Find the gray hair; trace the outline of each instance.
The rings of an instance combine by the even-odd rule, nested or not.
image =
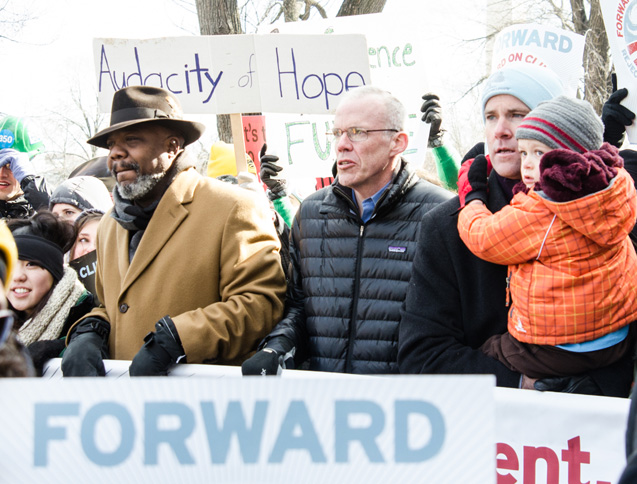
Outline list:
[[[341,103],[347,100],[352,100],[370,97],[375,97],[383,103],[385,110],[385,117],[388,124],[388,128],[395,129],[403,132],[406,115],[406,111],[402,103],[388,91],[382,89],[371,85],[366,85],[347,91],[341,99]]]

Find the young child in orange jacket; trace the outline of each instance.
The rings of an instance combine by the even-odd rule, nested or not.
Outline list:
[[[508,333],[492,337],[483,344],[482,351],[530,378],[573,375],[611,364],[633,348],[634,338],[628,324],[637,318],[637,256],[628,236],[637,218],[637,196],[632,179],[623,167],[623,161],[615,147],[603,142],[603,125],[590,104],[584,101],[561,96],[539,105],[527,115],[515,133],[521,155],[521,182],[516,186],[511,204],[493,215],[485,205],[487,190],[487,162],[484,156],[476,157],[467,177],[471,186],[458,221],[458,230],[463,241],[475,255],[490,262],[509,265],[507,304],[511,303],[508,320]]]

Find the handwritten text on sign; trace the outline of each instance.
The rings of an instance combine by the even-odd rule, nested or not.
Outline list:
[[[94,46],[98,90],[101,110],[110,111],[113,92],[129,85],[148,85],[167,89],[178,97],[185,112],[196,114],[224,114],[248,112],[270,112],[327,114],[333,112],[340,96],[350,89],[370,83],[369,67],[365,36],[357,34],[324,36],[320,35],[239,35],[161,38],[157,39],[95,39]]]

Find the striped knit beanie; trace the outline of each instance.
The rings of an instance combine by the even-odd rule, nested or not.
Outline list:
[[[564,96],[560,96],[550,101],[542,102],[526,116],[516,130],[516,139],[527,139],[536,140],[554,149],[565,149],[581,153],[599,149],[603,142],[603,133],[604,127],[602,122],[589,102]]]

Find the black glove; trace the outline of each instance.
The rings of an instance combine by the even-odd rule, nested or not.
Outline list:
[[[110,324],[100,318],[88,317],[73,327],[71,334],[68,337],[67,347],[63,355],[61,367],[64,376],[105,376],[105,371],[103,359],[108,357],[107,347],[110,330]]]
[[[254,375],[269,376],[281,374],[283,367],[283,355],[271,348],[265,348],[260,351],[242,363],[242,375]]]
[[[54,340],[45,340],[37,341],[27,346],[28,353],[31,357],[36,372],[36,376],[42,376],[45,364],[51,359],[59,357],[65,348],[65,340],[61,338]]]
[[[608,100],[603,104],[601,117],[604,125],[604,131],[603,140],[619,148],[622,144],[625,132],[627,126],[631,125],[636,115],[626,107],[619,103],[628,95],[628,91],[625,87],[612,93]]]
[[[242,364],[242,375],[260,375],[264,376],[271,375],[277,375],[281,373],[282,369],[290,368],[294,368],[294,358],[295,350],[293,342],[287,337],[280,335],[268,340],[258,352]]]
[[[428,142],[428,147],[432,148],[443,146],[442,137],[445,131],[441,129],[442,118],[441,109],[438,95],[431,93],[427,93],[421,97],[424,101],[420,109],[423,114],[422,119],[423,122],[430,124],[430,128]]]
[[[487,182],[488,178],[488,161],[484,155],[478,155],[472,162],[467,175],[467,182],[470,188],[464,200],[464,204],[468,204],[471,200],[480,199],[483,203],[487,204],[488,186]]]
[[[603,395],[603,393],[599,387],[590,375],[576,375],[578,376],[560,377],[550,377],[537,380],[534,384],[535,389],[539,391],[546,391],[578,394],[599,395]]]
[[[284,169],[278,164],[279,158],[273,155],[266,155],[267,146],[265,143],[261,149],[259,158],[260,164],[260,177],[262,182],[267,186],[269,199],[273,201],[280,198],[287,196],[286,185],[286,181],[282,179],[271,178],[277,176],[279,172]]]
[[[167,375],[168,369],[174,364],[181,362],[185,363],[185,352],[182,346],[174,323],[169,316],[166,316],[155,324],[155,332],[148,333],[144,339],[145,343],[133,359],[129,369],[130,376],[152,376]]]

